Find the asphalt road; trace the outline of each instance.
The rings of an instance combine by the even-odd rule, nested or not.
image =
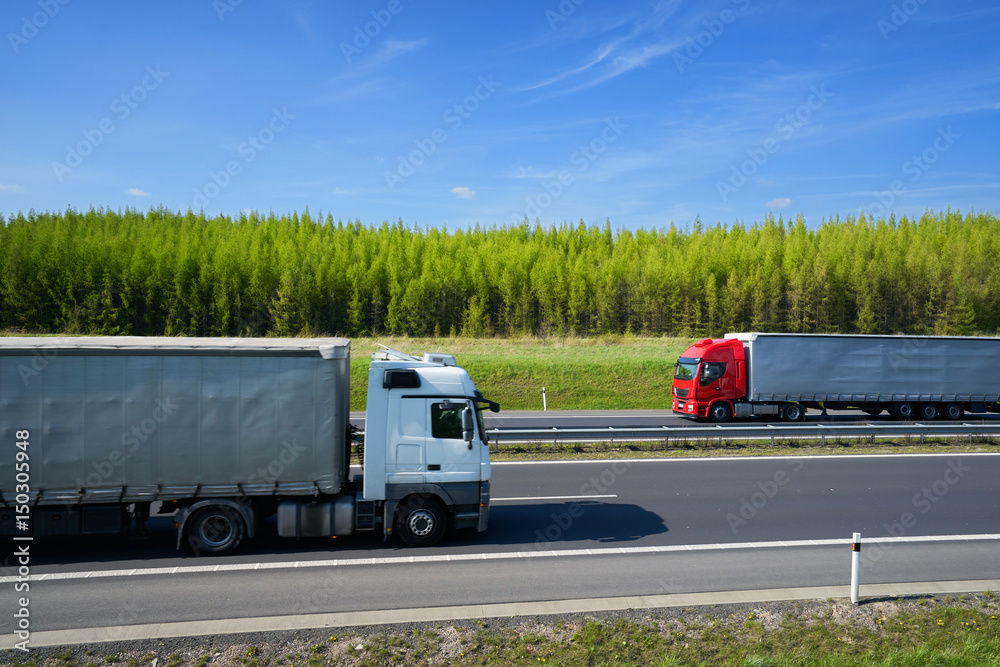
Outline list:
[[[40,538],[31,543],[31,573],[59,577],[30,583],[33,630],[129,625],[185,620],[464,604],[847,584],[851,551],[842,543],[779,545],[777,541],[849,539],[853,531],[884,542],[864,547],[863,582],[874,583],[1000,578],[1000,540],[951,541],[947,536],[1000,534],[1000,455],[949,455],[945,456],[846,457],[495,464],[490,529],[482,534],[457,534],[432,549],[409,549],[362,535],[334,540],[282,540],[274,535],[273,521],[262,526],[262,535],[234,556],[207,559],[176,552],[169,517],[154,518],[150,539],[139,542],[102,538]],[[0,596],[0,618],[13,619],[15,594]],[[15,575],[11,557],[7,555],[0,575]],[[195,571],[216,564],[232,569],[221,572]],[[126,574],[134,568],[148,568],[147,574]],[[9,578],[0,585],[14,589]]]

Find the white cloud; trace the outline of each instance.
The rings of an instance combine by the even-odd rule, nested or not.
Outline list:
[[[149,196],[149,193],[137,188],[128,188],[127,194],[134,196]]]
[[[25,192],[23,186],[14,184],[0,184],[0,192],[21,193]]]
[[[462,186],[453,188],[450,192],[460,199],[471,199],[475,196],[476,192],[467,187]]]
[[[791,199],[786,197],[787,198],[777,198],[770,201],[766,204],[769,208],[776,208],[781,209],[789,207],[793,201]]]

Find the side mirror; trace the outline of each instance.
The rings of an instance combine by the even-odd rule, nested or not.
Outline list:
[[[471,408],[466,407],[462,412],[462,420],[463,440],[470,443],[472,442],[474,433],[474,421],[473,412]]]

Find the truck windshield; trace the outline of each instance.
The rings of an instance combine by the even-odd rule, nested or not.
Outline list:
[[[680,357],[677,362],[674,373],[674,378],[681,380],[690,380],[696,377],[698,365],[701,359],[695,358],[690,358]]]

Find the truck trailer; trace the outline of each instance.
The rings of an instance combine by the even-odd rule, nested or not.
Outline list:
[[[959,419],[968,413],[1000,412],[1000,338],[969,337],[730,333],[722,339],[704,339],[689,347],[677,361],[674,372],[672,409],[675,413],[716,422],[759,416],[795,421],[803,419],[807,408],[830,410],[858,409],[874,416],[886,411],[898,419]]]
[[[345,536],[364,531],[398,536],[408,546],[434,545],[449,528],[487,529],[491,472],[483,409],[498,410],[500,406],[483,398],[468,375],[449,354],[425,354],[419,358],[387,349],[374,353],[369,370],[362,474],[350,479],[350,450],[358,435],[349,422],[350,341],[343,338],[294,339],[123,337],[0,337],[0,533],[22,537],[124,533],[143,534],[150,512],[174,515],[178,548],[186,544],[195,554],[228,554],[257,533],[262,519],[276,514],[277,533],[284,537]]]

